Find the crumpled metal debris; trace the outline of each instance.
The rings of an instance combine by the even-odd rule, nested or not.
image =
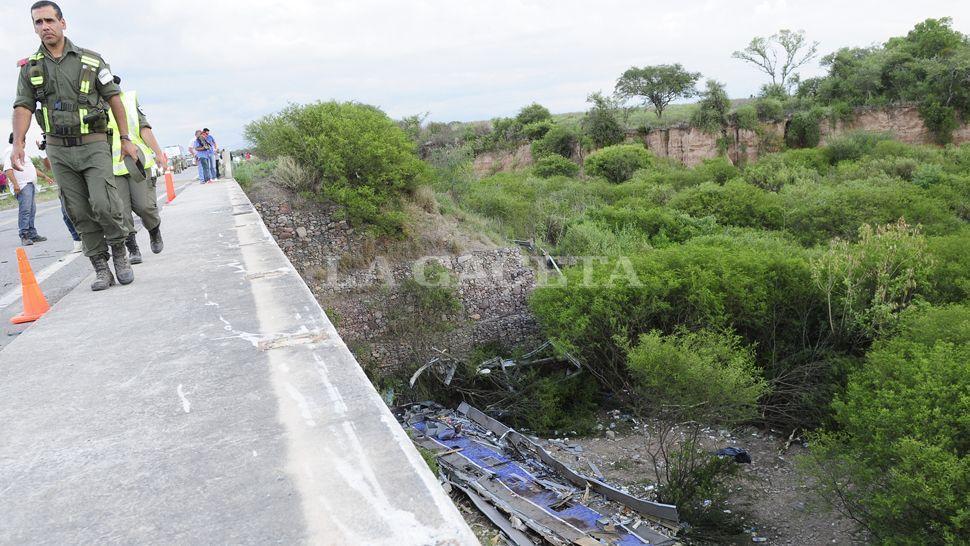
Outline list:
[[[394,413],[416,444],[435,453],[442,480],[454,488],[461,490],[518,546],[533,546],[535,536],[555,545],[585,544],[596,545],[670,545],[678,543],[669,534],[680,529],[677,507],[634,497],[609,485],[601,479],[580,474],[557,460],[531,439],[464,403],[455,411],[431,402],[398,407]],[[484,501],[491,509],[480,506]]]

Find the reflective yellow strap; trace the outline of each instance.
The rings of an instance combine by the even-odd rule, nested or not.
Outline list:
[[[43,76],[35,76],[30,78],[30,83],[35,86],[39,86],[44,84],[44,80]]]
[[[36,53],[29,58],[32,60],[40,60],[44,58],[44,54],[39,52],[37,53]]]
[[[80,131],[82,135],[89,133],[89,129],[88,125],[84,122],[84,118],[86,117],[88,112],[87,109],[79,108]]]
[[[96,68],[100,65],[100,60],[86,55],[81,55],[81,62],[84,64],[90,65]]]
[[[50,122],[48,110],[46,106],[42,106],[42,112],[44,120],[45,126],[45,132],[50,132],[51,128],[50,126]]]
[[[83,94],[88,94],[90,91],[90,83],[88,79],[83,79],[80,85],[80,93]]]

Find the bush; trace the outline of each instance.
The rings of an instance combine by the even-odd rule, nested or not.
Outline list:
[[[542,138],[533,142],[531,148],[533,158],[537,160],[543,157],[554,154],[567,158],[572,157],[579,144],[579,137],[574,130],[559,125],[555,125],[545,133]]]
[[[901,220],[895,224],[873,227],[865,225],[860,228],[858,242],[850,243],[837,239],[831,242],[828,251],[813,261],[812,268],[813,280],[826,298],[830,330],[832,334],[843,339],[864,340],[873,339],[894,327],[899,312],[904,309],[915,296],[927,292],[931,261],[926,251],[926,242],[918,227],[912,228]]]
[[[943,105],[937,100],[933,99],[921,103],[919,107],[919,111],[922,118],[927,127],[933,135],[935,140],[939,144],[949,144],[952,140],[952,134],[959,126],[956,110],[952,107]]]
[[[584,117],[581,123],[584,134],[589,137],[593,145],[598,148],[620,144],[625,140],[625,130],[620,122],[618,114],[620,107],[615,99],[606,97],[599,93],[588,96],[587,101],[593,104]]]
[[[718,158],[706,159],[694,168],[695,173],[704,181],[712,181],[719,184],[722,184],[738,176],[739,172],[738,168],[727,159],[723,157],[716,157]]]
[[[631,144],[627,145],[617,145],[604,148],[591,153],[585,160],[586,174],[593,176],[601,176],[614,183],[620,183],[630,179],[637,170],[651,166],[653,159],[652,154],[641,145]]]
[[[857,131],[835,138],[828,142],[825,148],[830,164],[834,165],[842,161],[851,160],[856,160],[864,156],[873,153],[878,143],[890,139],[890,136],[886,134]]]
[[[798,112],[793,115],[786,128],[785,139],[786,145],[790,148],[812,148],[818,146],[820,139],[820,131],[819,127],[820,113],[815,110],[805,112]]]
[[[928,297],[932,302],[940,304],[970,301],[970,252],[967,252],[968,241],[970,241],[970,228],[965,227],[954,235],[927,238],[927,249],[934,262],[934,266],[930,278],[931,288]]]
[[[327,198],[343,206],[350,219],[370,224],[376,231],[384,233],[400,233],[405,218],[399,210],[400,197],[410,192],[420,184],[430,180],[430,168],[416,156],[414,144],[396,123],[375,107],[353,103],[340,103],[331,101],[305,105],[292,105],[277,114],[269,115],[246,126],[245,135],[261,155],[273,158],[287,155],[292,157],[318,181],[317,197]]]
[[[522,127],[522,132],[528,140],[533,140],[542,139],[555,124],[550,120],[543,120],[526,125]]]
[[[675,408],[679,417],[710,423],[736,424],[757,416],[757,402],[767,392],[767,385],[755,366],[753,349],[744,347],[740,338],[732,334],[702,330],[695,332],[679,332],[669,335],[654,331],[641,335],[627,356],[627,366],[632,376],[637,395],[651,404],[656,412],[664,412],[663,407]]]
[[[809,465],[823,494],[841,511],[859,522],[877,542],[903,544],[958,544],[970,533],[970,518],[967,501],[970,491],[970,424],[965,416],[970,415],[970,374],[966,373],[970,355],[966,326],[970,316],[966,307],[941,310],[926,308],[907,318],[904,330],[898,337],[878,342],[867,355],[863,368],[851,374],[846,392],[834,404],[838,432],[821,433],[814,441]],[[952,328],[939,328],[943,318],[965,325],[957,332]]]
[[[719,224],[742,227],[754,227],[772,230],[784,227],[784,213],[782,201],[776,194],[759,188],[740,180],[730,180],[722,186],[711,182],[684,190],[672,198],[669,204],[673,208],[687,213],[696,218],[714,216]]]
[[[732,114],[733,121],[736,126],[741,129],[753,131],[759,128],[759,118],[758,111],[755,105],[748,103],[737,108]]]
[[[774,98],[760,98],[755,103],[758,119],[764,122],[775,122],[785,119],[785,111],[783,103],[779,100]]]
[[[281,156],[277,161],[273,174],[273,179],[280,185],[293,191],[305,191],[311,189],[314,183],[312,176],[308,171],[295,160],[288,156]]]
[[[515,118],[519,125],[525,126],[531,124],[546,121],[551,121],[552,116],[549,110],[543,106],[537,103],[534,103],[522,108]]]
[[[579,166],[575,163],[568,159],[559,155],[554,154],[540,158],[534,166],[534,173],[543,178],[548,178],[554,176],[560,176],[573,177],[577,175],[579,171]]]
[[[769,382],[783,374],[791,374],[789,359],[819,342],[810,334],[806,339],[802,332],[820,332],[825,322],[821,298],[813,283],[806,251],[776,236],[741,233],[734,235],[699,236],[680,244],[599,264],[594,262],[565,270],[564,285],[538,287],[529,302],[545,334],[556,340],[586,364],[605,387],[625,398],[629,382],[626,347],[635,345],[641,335],[656,330],[666,335],[681,329],[733,329],[747,344],[757,347],[757,361]],[[817,372],[800,377],[790,394],[773,396],[771,407],[765,407],[769,420],[792,414],[807,422],[819,412],[813,395],[828,378]]]

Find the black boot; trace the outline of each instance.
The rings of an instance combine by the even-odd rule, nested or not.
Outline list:
[[[104,290],[115,284],[115,280],[108,266],[108,253],[103,253],[98,255],[90,257],[91,262],[96,272],[96,278],[90,287],[94,291],[99,291]]]
[[[134,274],[128,259],[124,241],[117,243],[112,243],[110,247],[116,275],[119,283],[123,285],[130,284],[134,279]]]
[[[160,253],[163,249],[164,245],[160,231],[160,226],[156,226],[153,230],[149,230],[150,240],[150,245],[152,252],[156,254]]]
[[[130,233],[126,239],[125,244],[129,254],[129,262],[133,265],[142,263],[143,261],[136,239],[136,235],[134,233]]]

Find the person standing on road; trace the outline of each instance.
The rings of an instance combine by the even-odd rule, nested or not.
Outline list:
[[[73,246],[72,253],[79,253],[83,251],[83,247],[80,236],[77,232],[73,224],[68,216],[66,206],[64,201],[63,192],[59,191],[59,200],[62,213],[62,219],[68,230],[73,242]],[[53,170],[49,159],[46,153],[46,139],[39,141],[35,141],[39,151],[39,155],[47,171],[53,173]],[[52,184],[55,182],[50,180]]]
[[[35,197],[37,177],[37,171],[32,161],[26,161],[25,168],[16,173],[11,160],[13,149],[14,136],[11,132],[9,139],[10,145],[4,151],[2,161],[2,168],[9,182],[18,202],[18,218],[19,236],[23,247],[48,240],[37,233],[34,224],[36,213],[36,206]]]
[[[127,234],[123,217],[123,203],[114,183],[110,149],[107,137],[107,112],[108,107],[119,121],[122,156],[137,158],[137,149],[128,133],[128,123],[120,97],[121,89],[114,81],[109,66],[98,53],[76,46],[63,35],[67,25],[61,9],[54,1],[42,0],[31,5],[31,16],[35,32],[42,42],[37,52],[19,62],[20,70],[13,116],[14,135],[12,165],[15,170],[23,171],[25,137],[33,113],[45,134],[54,174],[63,193],[69,217],[82,238],[85,255],[89,257],[96,272],[96,279],[91,290],[103,290],[114,284],[115,278],[108,267],[109,247],[118,282],[128,284],[135,280],[125,246]]]
[[[211,162],[212,154],[212,147],[209,141],[202,131],[196,131],[196,137],[193,141],[191,147],[194,151],[198,163],[199,173],[199,178],[202,184],[210,182],[213,178]]]
[[[121,99],[125,109],[129,126],[128,131],[139,150],[139,158],[138,162],[125,161],[120,152],[118,138],[120,131],[112,114],[108,122],[115,140],[112,150],[112,158],[115,181],[126,207],[124,214],[128,231],[126,243],[132,265],[142,263],[143,259],[136,238],[136,232],[132,218],[132,211],[139,216],[150,237],[150,246],[153,253],[158,254],[163,250],[163,243],[160,232],[160,218],[156,194],[156,178],[148,175],[154,165],[167,166],[167,157],[161,149],[149,123],[137,100],[137,95],[135,91],[121,93]]]
[[[212,179],[215,180],[220,178],[219,163],[219,148],[214,138],[210,133],[208,128],[203,128],[203,134],[207,142],[210,146],[212,152],[211,161],[211,169]]]

